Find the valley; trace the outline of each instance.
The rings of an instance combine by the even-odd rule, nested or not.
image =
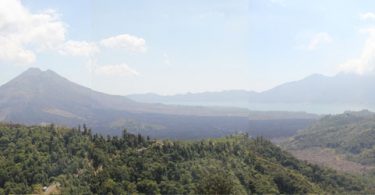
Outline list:
[[[164,1],[142,0],[134,1],[112,0],[49,1],[43,0],[0,0],[0,195],[24,194],[47,195],[166,195],[329,194],[375,194],[375,10],[375,1],[344,1],[252,0]]]
[[[3,124],[0,129],[0,144],[7,152],[13,143],[22,144],[18,139],[24,139],[26,145],[32,145],[34,154],[28,157],[14,156],[10,153],[3,153],[3,157],[11,158],[9,162],[3,159],[3,166],[12,167],[14,163],[27,162],[27,158],[46,151],[47,141],[55,138],[42,138],[39,144],[35,145],[41,132],[49,132],[50,136],[58,136],[59,151],[67,153],[57,158],[55,153],[45,154],[49,162],[59,163],[65,155],[87,163],[78,163],[75,168],[69,167],[64,171],[52,170],[45,172],[42,180],[37,178],[28,178],[24,188],[20,186],[21,180],[13,180],[12,184],[2,184],[5,193],[32,191],[32,184],[36,182],[37,186],[51,184],[45,179],[58,177],[52,181],[61,183],[63,187],[56,189],[64,193],[83,192],[99,193],[106,192],[123,192],[118,190],[141,192],[153,189],[161,193],[203,192],[211,187],[199,187],[196,173],[192,172],[186,175],[192,183],[190,187],[182,187],[183,180],[173,184],[174,189],[163,185],[171,185],[171,178],[147,176],[141,180],[152,182],[147,184],[130,183],[135,180],[124,175],[112,175],[111,171],[107,180],[85,180],[84,177],[96,177],[97,172],[104,169],[110,171],[115,156],[104,157],[112,160],[107,162],[96,158],[97,153],[109,152],[122,153],[129,155],[146,154],[155,160],[147,151],[160,152],[170,159],[163,164],[179,164],[181,159],[190,159],[192,163],[202,163],[196,171],[203,173],[224,165],[229,167],[223,174],[234,178],[220,182],[227,186],[231,193],[271,193],[324,192],[371,192],[374,188],[370,179],[375,176],[372,151],[375,144],[372,138],[375,127],[375,114],[366,110],[335,115],[319,115],[302,112],[270,111],[254,111],[239,107],[173,105],[158,103],[141,103],[122,96],[107,95],[73,83],[50,70],[44,71],[32,68],[0,87],[0,103]],[[91,146],[110,142],[113,145],[105,146],[101,152],[90,149],[78,152],[84,143]],[[244,180],[245,175],[238,175],[239,168],[231,169],[240,165],[249,166],[246,170],[251,172],[249,180]],[[126,163],[128,173],[141,174],[134,166],[131,158]],[[314,180],[313,173],[305,170],[311,169],[327,179]],[[79,178],[84,179],[86,184],[77,184],[82,187],[73,188],[69,182],[77,183]],[[342,177],[344,183],[332,183],[330,177]],[[285,175],[274,175],[274,171],[278,172],[285,169],[292,169]],[[77,135],[78,142],[73,141],[75,149],[66,141]],[[152,174],[156,171],[169,170],[170,167],[159,168],[146,174]],[[252,160],[243,161],[242,155],[250,155]],[[216,155],[229,155],[228,159],[220,158]],[[267,140],[272,139],[282,150]],[[197,154],[190,153],[198,147]],[[215,163],[213,168],[206,163]],[[20,173],[12,172],[7,174],[15,175]],[[3,175],[3,181],[10,180]],[[127,139],[131,139],[135,142],[128,143]],[[91,188],[83,188],[87,183]],[[228,153],[219,153],[223,149]],[[152,185],[144,188],[140,185]],[[182,168],[189,165],[181,164]],[[154,148],[164,148],[159,151]],[[177,158],[173,155],[183,155]],[[64,166],[58,163],[57,167]],[[22,151],[12,150],[17,153]],[[25,124],[30,126],[17,125]],[[310,168],[300,168],[306,166]]]

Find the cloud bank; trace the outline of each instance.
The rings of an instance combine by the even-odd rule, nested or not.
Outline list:
[[[63,44],[59,50],[59,53],[64,55],[79,56],[90,56],[95,54],[99,52],[100,50],[97,46],[97,44],[92,42],[78,41],[67,41],[67,42]]]
[[[2,4],[0,8],[0,61],[11,62],[19,64],[26,64],[33,63],[36,59],[36,52],[47,50],[55,49],[65,41],[66,31],[66,26],[59,18],[58,14],[52,10],[48,10],[38,13],[30,13],[26,8],[22,6],[21,2],[17,0],[2,0]]]
[[[375,13],[369,12],[364,12],[366,13],[361,13],[360,15],[360,19],[365,21],[366,20],[375,20]]]
[[[2,0],[0,8],[0,62],[21,65],[26,65],[35,63],[37,59],[38,54],[47,51],[52,51],[64,56],[85,57],[91,62],[95,56],[100,54],[101,49],[107,48],[118,49],[124,49],[131,52],[147,52],[146,41],[142,38],[132,35],[126,34],[122,34],[115,36],[106,38],[100,41],[95,41],[91,42],[71,40],[67,38],[67,25],[61,19],[55,10],[50,9],[37,13],[33,13],[23,6],[21,0]],[[139,73],[125,64],[116,65],[94,66],[94,72],[100,75],[111,75],[120,76],[139,75]]]
[[[367,72],[371,72],[375,70],[375,28],[365,28],[367,29],[362,29],[361,28],[360,33],[365,34],[368,36],[363,47],[361,54],[357,58],[351,59],[344,63],[339,65],[339,70],[345,72],[354,72],[358,74],[363,74]]]

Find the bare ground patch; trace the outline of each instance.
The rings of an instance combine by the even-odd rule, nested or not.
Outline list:
[[[347,160],[344,155],[338,154],[332,149],[324,148],[308,148],[310,149],[296,150],[289,150],[290,153],[298,159],[303,160],[304,160],[313,164],[317,164],[323,166],[331,168],[338,171],[350,173],[363,173],[367,172],[367,171],[375,168],[374,166],[371,166],[363,165],[359,163]]]

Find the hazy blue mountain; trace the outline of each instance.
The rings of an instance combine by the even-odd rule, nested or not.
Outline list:
[[[284,84],[281,85],[267,91],[260,93],[259,96],[250,97],[250,101],[263,102],[301,103],[317,103],[315,104],[324,103],[334,103],[357,104],[363,103],[364,104],[375,104],[375,92],[374,94],[375,87],[373,84],[375,81],[375,75],[367,75],[345,74],[342,73],[332,77],[329,77],[316,74],[301,80]]]
[[[252,110],[275,110],[302,111],[320,113],[335,113],[342,112],[346,110],[359,110],[365,108],[371,109],[375,108],[375,74],[366,75],[346,74],[341,73],[331,77],[315,74],[300,80],[283,84],[262,92],[244,91],[207,92],[192,94],[193,93],[168,96],[162,96],[154,94],[137,94],[127,96],[131,99],[143,102],[188,105],[230,106],[248,108]]]
[[[153,93],[141,94],[135,94],[127,96],[131,99],[142,102],[153,103],[181,104],[184,105],[202,105],[207,106],[207,105],[243,107],[246,107],[249,103],[249,97],[257,94],[254,92],[242,90],[227,90],[229,91],[213,92],[191,93],[174,95],[164,96]]]
[[[252,131],[261,135],[266,134],[270,136],[275,135],[293,134],[298,129],[303,127],[318,116],[306,113],[278,112],[265,112],[249,111],[248,109],[215,107],[189,106],[177,106],[136,102],[126,97],[104,94],[76,84],[49,70],[43,72],[39,69],[32,68],[0,87],[0,121],[14,122],[28,124],[54,123],[63,125],[72,126],[85,123],[96,130],[107,129],[112,131],[102,133],[117,134],[124,128],[128,128],[131,132],[140,132],[157,137],[184,138],[211,137],[220,136],[239,131]]]
[[[157,113],[183,115],[187,115],[210,116],[217,115],[247,116],[249,112],[245,109],[215,108],[205,109],[201,107],[166,106],[161,104],[149,104],[139,103],[122,96],[109,95],[89,89],[74,83],[62,77],[50,70],[44,71],[34,68],[30,68],[22,74],[4,85],[0,87],[0,105],[3,109],[0,115],[0,119],[6,117],[9,109],[13,110],[22,109],[29,107],[35,109],[39,109],[44,112],[57,115],[68,116],[72,118],[80,118],[77,116],[85,116],[90,111],[97,109],[105,110],[106,109],[144,113]]]

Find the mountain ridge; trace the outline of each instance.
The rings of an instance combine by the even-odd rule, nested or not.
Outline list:
[[[375,109],[375,87],[371,84],[375,82],[375,74],[359,75],[347,73],[340,73],[333,76],[326,76],[319,74],[313,74],[302,79],[281,84],[270,89],[261,92],[247,91],[246,90],[232,91],[192,93],[183,95],[167,96],[144,94],[136,94],[126,96],[131,99],[142,102],[155,103],[155,102],[162,103],[180,105],[202,105],[225,106],[231,106],[251,109],[254,110],[272,110],[273,107],[276,110],[303,111],[322,114],[339,113],[349,110]],[[241,96],[236,95],[236,93],[241,93]]]
[[[94,131],[99,131],[104,128],[110,132],[101,132],[107,134],[120,134],[123,128],[128,128],[131,132],[166,138],[189,138],[222,136],[239,131],[250,131],[259,133],[263,135],[276,131],[277,135],[285,133],[289,135],[318,117],[319,116],[307,113],[277,112],[264,112],[252,111],[242,108],[190,106],[168,105],[157,103],[143,103],[134,101],[122,96],[108,95],[74,83],[50,70],[43,71],[39,69],[31,68],[0,87],[0,121],[28,124],[44,124],[53,123],[70,127],[85,124],[92,126]],[[262,127],[263,132],[258,131],[257,127]],[[296,123],[291,122],[296,120]]]

